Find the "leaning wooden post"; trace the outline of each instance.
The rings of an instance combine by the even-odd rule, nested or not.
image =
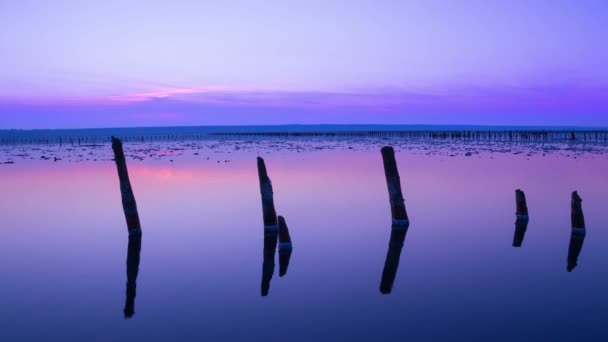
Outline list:
[[[121,140],[120,140],[112,136],[112,148],[114,152],[117,169],[119,178],[123,209],[125,216],[128,229],[129,235],[141,235],[142,232],[136,203],[132,188],[130,182]]]
[[[287,271],[289,264],[290,259],[293,249],[292,241],[289,232],[289,230],[286,224],[285,220],[282,216],[278,216],[278,220],[279,252],[279,276],[281,277],[285,275]]]
[[[264,161],[261,157],[257,157],[257,162],[258,172],[262,202],[264,229],[269,230],[278,231],[277,216],[274,204],[273,197],[273,191],[272,184],[268,176],[266,168]]]
[[[380,287],[381,294],[390,294],[392,290],[393,285],[399,265],[400,258],[406,234],[409,227],[409,221],[406,210],[398,171],[393,148],[387,145],[381,149],[391,208],[392,226],[388,249],[383,270]]]
[[[570,272],[577,266],[578,260],[586,234],[586,230],[584,217],[582,209],[582,199],[575,190],[572,194],[571,203],[571,227],[572,225],[567,262],[567,271]]]
[[[278,239],[278,228],[276,211],[274,205],[272,184],[268,176],[265,164],[263,158],[257,157],[257,165],[262,203],[264,230],[263,266],[262,272],[261,291],[261,296],[267,296],[269,292],[270,284],[275,268],[275,256]]]
[[[525,194],[522,190],[518,189],[515,191],[516,197],[516,214],[515,231],[512,246],[515,247],[521,247],[524,239],[528,224],[529,220],[528,211]]]
[[[391,208],[392,222],[393,228],[399,227],[405,230],[409,225],[409,221],[404,202],[399,175],[396,162],[393,148],[389,146],[385,146],[381,150],[388,190]]]

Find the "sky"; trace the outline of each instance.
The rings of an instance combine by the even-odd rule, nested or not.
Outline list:
[[[194,125],[307,124],[328,123],[534,125],[608,126],[608,1],[521,0],[399,1],[313,1],[177,1],[54,1],[0,0],[0,128],[67,128]]]

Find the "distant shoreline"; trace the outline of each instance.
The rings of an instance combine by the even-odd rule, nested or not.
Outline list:
[[[608,127],[602,126],[529,126],[469,125],[405,125],[371,124],[354,124],[350,125],[334,124],[306,125],[291,124],[287,125],[253,125],[231,126],[177,126],[155,127],[132,127],[98,128],[54,129],[0,129],[0,137],[27,137],[90,136],[127,135],[200,134],[208,134],[219,133],[226,134],[233,133],[237,134],[250,133],[314,133],[343,132],[369,132],[412,131],[503,131],[508,130],[531,131],[606,131]]]

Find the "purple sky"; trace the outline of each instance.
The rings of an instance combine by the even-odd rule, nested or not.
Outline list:
[[[0,1],[0,128],[50,128],[185,125],[319,123],[473,124],[538,125],[608,125],[608,1],[517,0],[503,1],[236,1],[25,1]]]

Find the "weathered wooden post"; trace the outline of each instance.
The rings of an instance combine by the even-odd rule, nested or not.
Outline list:
[[[134,314],[137,280],[139,269],[142,233],[136,202],[130,182],[125,158],[123,150],[122,143],[119,139],[112,137],[111,139],[119,178],[123,208],[129,235],[127,257],[127,278],[125,306],[123,312],[125,318],[131,318]]]
[[[270,284],[275,268],[275,256],[278,239],[278,228],[276,211],[274,205],[272,184],[268,176],[265,164],[263,158],[257,157],[257,165],[262,203],[264,230],[263,268],[262,272],[261,293],[262,296],[267,296],[269,292]]]
[[[383,294],[390,294],[391,292],[398,268],[401,254],[406,234],[409,227],[409,221],[404,202],[399,175],[397,167],[393,147],[386,146],[381,149],[391,208],[392,226],[390,240],[380,285],[380,292]]]
[[[389,146],[385,146],[381,150],[388,190],[391,209],[393,228],[397,227],[401,227],[405,229],[409,226],[409,221],[404,202],[404,199],[402,193],[401,185],[393,148]]]
[[[570,272],[577,266],[579,256],[582,249],[584,240],[586,236],[586,230],[583,212],[582,209],[582,199],[575,190],[572,194],[571,205],[571,234],[568,253],[567,264],[567,271]]]
[[[274,204],[273,197],[273,190],[271,181],[267,173],[266,167],[264,161],[261,157],[257,157],[257,162],[258,172],[262,202],[263,217],[264,227],[265,230],[272,230],[276,232],[278,229],[277,220],[277,216]]]
[[[123,312],[125,318],[131,318],[135,312],[135,302],[137,283],[137,278],[139,270],[141,244],[142,238],[141,234],[135,234],[129,236],[127,263],[127,276],[126,295],[125,306]]]
[[[287,225],[283,216],[278,216],[278,222],[279,252],[279,276],[281,277],[285,275],[287,271],[289,264],[290,258],[293,250],[293,246]]]
[[[123,150],[122,143],[119,139],[112,137],[112,148],[114,152],[119,179],[123,208],[128,229],[129,235],[142,235],[141,227],[136,203],[132,188],[129,179],[127,167]]]
[[[518,189],[515,191],[516,197],[516,214],[515,231],[512,246],[515,247],[521,247],[523,242],[529,221],[529,217],[525,194],[522,190]]]
[[[518,220],[527,220],[529,219],[527,206],[525,194],[522,190],[518,189],[515,191],[516,197],[516,215]]]

